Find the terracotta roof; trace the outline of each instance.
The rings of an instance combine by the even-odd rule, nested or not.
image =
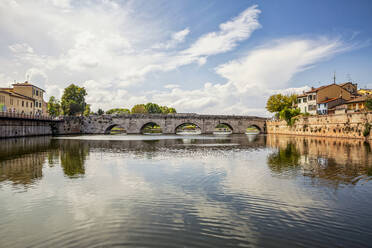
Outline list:
[[[302,95],[298,95],[297,98],[304,97],[308,96],[305,94],[300,94]]]
[[[338,97],[334,97],[336,98],[332,98],[321,102],[319,102],[319,104],[326,103],[336,100],[341,99]]]
[[[31,84],[26,81],[27,82],[21,83],[16,83],[11,85],[16,86],[30,86],[35,87],[43,91],[44,93],[45,91],[44,90],[36,86]]]
[[[328,85],[323,86],[316,88],[315,88],[311,90],[306,92],[307,93],[313,93],[325,88],[331,86],[335,84],[330,84]]]
[[[338,85],[341,86],[341,87],[348,84],[354,84],[351,82],[346,82]]]
[[[366,95],[359,97],[348,101],[345,103],[349,103],[347,104],[352,103],[363,102],[372,97],[368,95]]]

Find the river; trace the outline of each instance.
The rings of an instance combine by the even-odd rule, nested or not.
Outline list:
[[[194,136],[160,135],[98,135],[93,136],[39,137],[0,140],[0,247],[231,247],[372,247],[372,154],[370,145],[359,140],[265,135]]]

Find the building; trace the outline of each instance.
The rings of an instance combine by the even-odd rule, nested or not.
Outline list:
[[[22,83],[18,83],[12,84],[13,88],[0,88],[0,111],[7,112],[22,114],[33,115],[38,115],[43,116],[47,115],[47,104],[43,98],[45,91],[37,86],[31,84],[27,82]]]
[[[320,115],[334,114],[335,112],[335,107],[343,104],[347,101],[340,97],[337,98],[333,98],[319,102],[317,106],[317,113]]]
[[[358,95],[358,93],[357,84],[353,84],[352,82],[346,82],[338,85],[340,85],[340,86],[348,91],[353,95]]]
[[[363,95],[363,96],[352,99],[346,102],[347,108],[347,112],[356,112],[365,110],[365,104],[368,99],[372,98],[372,96],[368,95]]]
[[[313,88],[309,91],[297,97],[297,104],[300,109],[302,113],[308,113],[314,115],[318,114],[317,108],[319,104],[329,100],[330,99],[341,98],[345,100],[351,100],[354,96],[350,91],[344,88],[352,87],[348,84],[343,87],[337,84],[330,84],[316,88]],[[322,105],[323,108],[326,105]]]
[[[360,89],[359,91],[358,89],[358,94],[361,95],[372,95],[372,90],[370,89]]]

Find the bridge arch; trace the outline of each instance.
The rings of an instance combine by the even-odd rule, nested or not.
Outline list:
[[[222,122],[218,123],[215,127],[215,129],[220,128],[227,128],[231,130],[229,131],[233,131],[234,129],[229,123],[225,122]],[[228,131],[230,130],[225,130]]]
[[[249,132],[247,133],[252,132],[254,132],[254,129],[256,129],[258,133],[263,133],[263,132],[262,128],[258,125],[254,124],[249,124],[246,128],[245,126],[246,132],[246,133]]]
[[[176,133],[176,134],[180,132],[183,127],[185,127],[187,128],[185,129],[190,129],[188,130],[182,130],[185,131],[194,131],[196,133],[201,133],[202,129],[201,128],[197,123],[189,122],[184,122],[180,124],[175,127],[174,133]],[[192,126],[194,126],[192,127],[186,127],[189,126],[187,125]]]
[[[153,121],[149,121],[142,125],[142,127],[140,129],[140,133],[144,134],[147,133],[155,133],[162,134],[163,132],[162,126],[157,123]]]
[[[121,125],[119,124],[112,124],[106,128],[104,132],[104,134],[108,134],[112,133],[116,128],[119,134],[119,132],[122,133],[126,133],[127,131],[127,129]]]

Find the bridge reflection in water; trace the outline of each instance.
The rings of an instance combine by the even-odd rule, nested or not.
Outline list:
[[[0,140],[0,233],[1,247],[76,247],[112,246],[129,244],[138,247],[240,247],[330,247],[369,247],[370,235],[372,194],[371,181],[372,154],[370,145],[357,140],[325,139],[318,138],[263,135],[233,135],[224,136],[204,135],[96,135],[29,138]]]
[[[98,151],[127,154],[133,154],[147,156],[165,148],[170,149],[205,149],[211,144],[210,149],[214,149],[215,144],[227,145],[223,150],[240,149],[252,149],[273,148],[274,150],[267,155],[267,164],[275,175],[284,177],[301,175],[316,179],[326,179],[332,184],[337,185],[344,183],[354,184],[361,180],[370,180],[372,175],[372,154],[370,145],[359,140],[292,136],[264,135],[233,135],[224,137],[202,136],[180,138],[176,136],[163,139],[154,136],[149,139],[143,139],[139,136],[128,136],[122,140],[111,140],[109,136],[106,140],[90,140],[93,136],[85,140],[80,139],[88,136],[76,136],[72,139],[54,139],[50,137],[21,138],[0,140],[1,149],[0,154],[0,182],[8,180],[16,184],[28,185],[43,177],[43,167],[61,166],[65,175],[71,178],[77,178],[85,175],[85,162],[91,151]]]

